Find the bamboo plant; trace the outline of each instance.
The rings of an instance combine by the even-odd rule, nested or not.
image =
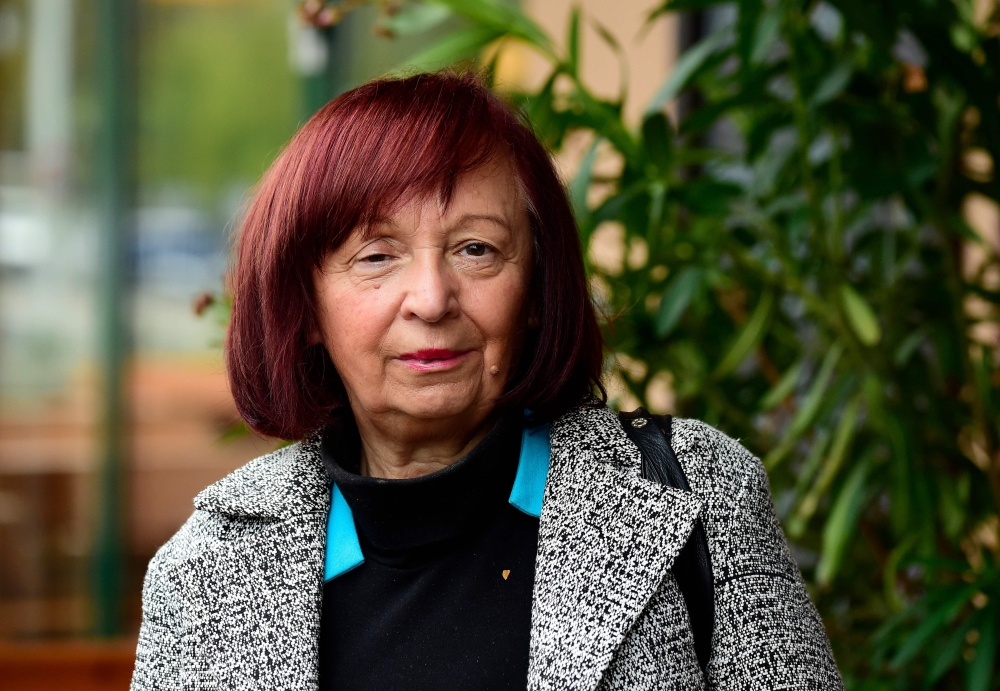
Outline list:
[[[984,691],[1000,688],[995,662],[1000,648],[1000,215],[1000,184],[993,168],[1000,151],[1000,20],[987,3],[964,0],[754,0],[671,0],[649,7],[650,23],[672,12],[702,12],[716,28],[680,56],[670,76],[634,126],[623,117],[624,92],[614,100],[598,98],[581,77],[581,12],[572,10],[559,44],[514,5],[493,0],[430,0],[379,4],[378,36],[421,33],[449,21],[455,29],[407,62],[405,70],[432,69],[471,61],[491,75],[504,51],[519,43],[546,58],[550,73],[539,90],[504,89],[504,95],[521,106],[540,138],[556,155],[585,141],[584,153],[568,186],[588,258],[594,298],[606,319],[609,381],[617,383],[616,400],[707,420],[760,454],[770,477],[776,509],[823,616],[849,689],[951,688]],[[339,6],[309,0],[306,17],[340,19]],[[668,103],[692,93],[680,115],[669,116]],[[618,40],[599,25],[596,32],[620,55]]]

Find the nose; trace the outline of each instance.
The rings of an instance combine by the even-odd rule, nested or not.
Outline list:
[[[459,309],[457,296],[453,279],[443,259],[430,253],[419,253],[406,269],[406,293],[401,305],[401,313],[404,318],[416,318],[429,323],[434,323],[447,318],[457,316]]]

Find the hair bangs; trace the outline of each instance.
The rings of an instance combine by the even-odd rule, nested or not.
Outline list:
[[[512,151],[502,135],[507,128],[504,115],[482,94],[444,82],[429,90],[418,76],[411,81],[386,81],[373,90],[350,92],[341,103],[334,101],[317,114],[330,139],[315,150],[314,170],[322,171],[322,177],[313,188],[323,199],[309,199],[307,207],[327,209],[327,217],[315,219],[328,231],[324,250],[333,252],[355,229],[364,232],[393,215],[402,206],[415,198],[436,195],[445,208],[450,201],[458,178],[498,159],[510,160]]]

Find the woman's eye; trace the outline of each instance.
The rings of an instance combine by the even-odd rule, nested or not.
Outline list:
[[[376,253],[361,258],[361,261],[367,263],[382,263],[387,261],[390,259],[390,255],[386,254]]]
[[[486,255],[491,250],[490,246],[484,243],[472,243],[465,246],[462,251],[473,257],[481,257]]]

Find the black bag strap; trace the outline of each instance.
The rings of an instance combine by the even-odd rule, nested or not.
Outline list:
[[[686,604],[690,618],[695,650],[701,669],[705,671],[710,656],[715,614],[714,584],[711,561],[703,525],[698,519],[689,539],[675,560],[672,569]],[[690,488],[683,470],[670,444],[672,416],[654,415],[641,407],[632,413],[620,412],[619,418],[627,435],[640,450],[642,458],[641,472],[643,478],[657,482],[662,485],[690,492]]]

